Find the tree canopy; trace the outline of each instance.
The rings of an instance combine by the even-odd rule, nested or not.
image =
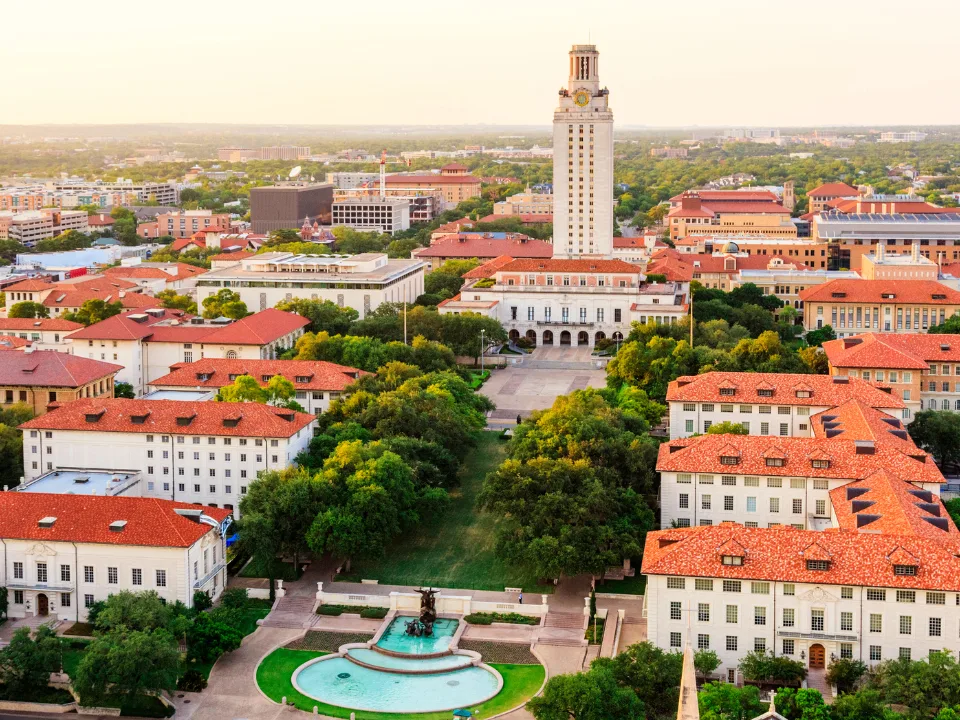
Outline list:
[[[120,314],[123,310],[123,303],[119,300],[112,302],[108,302],[101,299],[91,299],[84,302],[80,308],[75,312],[64,313],[63,317],[68,320],[80,323],[88,326],[99,322],[115,315]]]
[[[233,319],[240,319],[250,314],[245,304],[241,300],[239,294],[227,288],[223,288],[214,295],[209,296],[202,301],[203,317],[209,319],[214,319],[220,317],[225,317]]]

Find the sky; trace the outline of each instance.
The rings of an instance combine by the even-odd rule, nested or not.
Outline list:
[[[243,124],[550,124],[558,89],[567,83],[567,52],[574,43],[595,43],[600,53],[601,82],[607,86],[618,126],[784,126],[960,124],[960,98],[955,79],[959,58],[955,34],[960,21],[960,1],[934,0],[917,6],[898,0],[725,0],[557,0],[498,3],[428,0],[401,3],[394,0],[167,0],[161,3],[97,0],[95,7],[72,0],[42,0],[27,16],[27,5],[4,17],[20,29],[4,33],[0,61],[10,79],[0,97],[0,124],[225,122]]]

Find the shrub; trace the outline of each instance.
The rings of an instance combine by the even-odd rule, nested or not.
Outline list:
[[[363,618],[378,619],[382,619],[386,617],[388,610],[387,608],[375,607],[366,607],[361,610],[360,615]]]
[[[212,606],[212,601],[209,595],[206,591],[198,590],[194,592],[193,601],[194,609],[198,612],[202,612],[208,609]]]
[[[221,605],[227,608],[240,609],[246,607],[248,600],[247,588],[233,587],[224,590],[221,596]]]
[[[321,615],[333,616],[337,616],[341,615],[344,611],[343,606],[335,605],[322,605],[318,608],[317,613]]]
[[[468,624],[483,625],[489,625],[495,622],[504,623],[533,625],[537,625],[541,622],[539,617],[525,615],[518,613],[500,613],[494,612],[490,613],[482,612],[468,614],[464,619]]]
[[[839,691],[843,693],[851,692],[859,680],[867,672],[867,667],[864,662],[857,660],[841,658],[833,661],[830,665],[826,675],[826,681],[832,685],[836,685]]]
[[[741,661],[740,668],[744,676],[748,680],[759,683],[799,686],[807,673],[803,663],[783,656],[774,656],[772,652],[754,651],[745,655]]]
[[[191,692],[200,692],[207,687],[207,681],[199,671],[192,669],[186,671],[182,677],[177,681],[177,689],[182,691]]]

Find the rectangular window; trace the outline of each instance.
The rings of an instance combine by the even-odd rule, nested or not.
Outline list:
[[[695,579],[695,590],[700,591],[713,591],[713,581],[710,579]]]
[[[166,587],[166,570],[157,569],[155,578],[157,587]]]
[[[785,583],[782,587],[783,591],[783,595],[788,596],[795,596],[795,585],[792,583]]]
[[[84,607],[89,608],[93,606],[95,602],[94,594],[84,594]]]
[[[681,633],[677,632],[670,632],[670,648],[680,648],[682,645],[682,637]]]
[[[755,607],[755,611],[754,615],[755,619],[754,624],[758,626],[766,625],[766,607]]]
[[[706,634],[698,634],[697,647],[698,649],[705,650],[710,648],[710,636]]]
[[[882,615],[877,613],[871,613],[869,619],[869,631],[872,633],[882,633]]]
[[[710,605],[706,603],[698,603],[698,622],[710,622]]]
[[[897,602],[910,603],[915,603],[916,599],[916,595],[915,591],[911,590],[897,590],[897,594],[896,596]]]
[[[71,607],[71,597],[70,593],[60,593],[60,601],[61,607],[66,608]]]
[[[792,656],[795,651],[795,641],[792,639],[784,639],[782,642],[782,654]]]
[[[701,495],[701,508],[704,510],[710,510],[712,503],[712,495]]]
[[[682,606],[680,602],[670,602],[670,620],[682,620]]]
[[[796,498],[792,500],[792,510],[793,514],[802,514],[803,510],[802,511],[803,500]]]
[[[926,603],[934,605],[945,605],[945,593],[941,592],[926,592]]]
[[[902,635],[910,635],[912,632],[912,616],[899,616],[899,633]]]
[[[746,511],[752,513],[756,512],[756,497],[746,497]]]
[[[881,646],[875,645],[871,645],[869,648],[869,659],[872,661],[881,661],[882,657],[882,653]]]
[[[37,583],[44,583],[48,582],[47,564],[38,562],[36,567],[37,569]]]
[[[779,513],[779,498],[774,497],[769,499],[769,511],[772,513]]]
[[[811,630],[814,632],[823,632],[824,628],[824,610],[820,609],[813,609],[811,612]]]
[[[911,660],[911,648],[900,647],[898,655],[900,660]]]
[[[770,582],[751,582],[751,594],[763,594],[765,595],[770,593]]]
[[[689,494],[685,493],[681,493],[679,496],[679,509],[689,509]]]
[[[132,571],[132,584],[136,586],[142,585],[142,569],[134,568]]]
[[[108,575],[108,584],[118,584],[118,569],[115,567],[107,567]]]
[[[815,500],[815,514],[821,517],[826,515],[826,501],[821,499]]]
[[[866,592],[867,600],[880,601],[885,601],[886,597],[886,593],[885,589],[868,588]]]
[[[853,613],[844,611],[840,613],[840,626],[842,631],[853,631]]]
[[[24,566],[22,562],[16,561],[13,564],[13,575],[14,579],[24,579]]]
[[[667,589],[678,589],[682,590],[685,589],[685,578],[669,577],[667,579]]]
[[[726,651],[738,651],[738,641],[737,636],[726,636]]]
[[[783,608],[783,627],[794,627],[795,623],[795,610],[791,608]]]
[[[766,638],[754,638],[754,652],[766,652]]]
[[[840,657],[843,659],[852,659],[853,655],[853,645],[850,643],[840,643]]]
[[[62,582],[71,582],[71,567],[68,565],[60,564],[60,578]]]
[[[94,566],[84,566],[84,582],[90,584],[95,583]]]
[[[726,605],[726,622],[730,624],[734,624],[738,623],[738,606],[734,605]]]
[[[734,500],[733,496],[724,496],[724,511],[733,511],[734,507]]]
[[[723,591],[737,593],[741,592],[741,581],[737,580],[723,580]]]
[[[930,617],[929,620],[929,633],[930,637],[940,637],[942,633],[942,619],[938,618]]]

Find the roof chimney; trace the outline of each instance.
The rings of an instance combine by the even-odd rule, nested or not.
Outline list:
[[[53,527],[57,519],[55,516],[45,516],[38,521],[38,527],[43,528],[49,529]]]

